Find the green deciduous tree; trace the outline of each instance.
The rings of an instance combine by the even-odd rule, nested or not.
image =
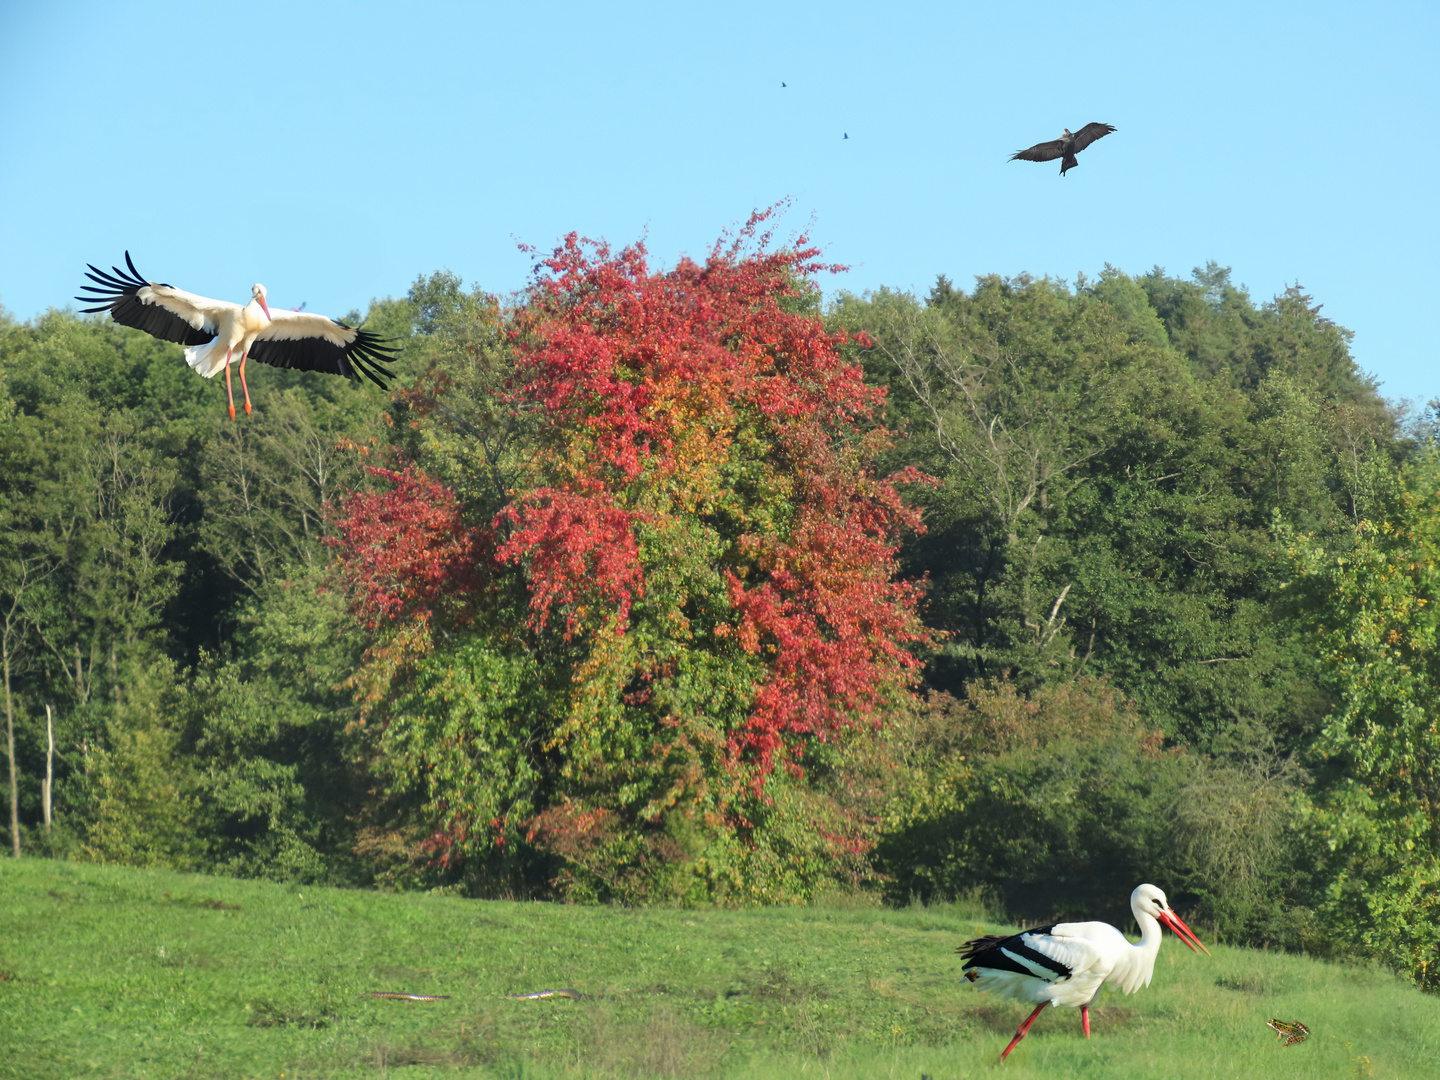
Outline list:
[[[194,761],[181,753],[180,734],[176,720],[184,690],[170,661],[156,658],[147,664],[129,663],[115,674],[116,691],[111,707],[103,711],[99,733],[85,744],[81,782],[89,803],[82,853],[97,861],[194,869],[204,868],[205,838],[197,832],[199,779]]]
[[[842,298],[835,316],[874,341],[863,355],[870,376],[890,387],[891,421],[909,434],[886,461],[917,464],[943,481],[935,490],[916,493],[926,512],[927,532],[906,544],[905,563],[932,581],[928,616],[951,637],[926,672],[931,685],[957,693],[971,680],[1008,674],[1029,689],[1087,673],[1105,676],[1174,739],[1224,753],[1276,735],[1287,750],[1302,744],[1326,706],[1301,646],[1273,616],[1279,574],[1271,535],[1272,515],[1327,535],[1343,531],[1356,513],[1383,495],[1400,449],[1394,420],[1347,354],[1347,337],[1296,289],[1259,308],[1212,266],[1187,284],[1157,273],[1134,280],[1108,267],[1096,283],[983,278],[968,296],[942,279],[926,301],[883,291],[865,299]]]
[[[325,623],[326,602],[316,596],[330,552],[321,541],[326,502],[360,474],[354,450],[381,429],[383,400],[355,393],[338,379],[309,383],[303,373],[272,371],[270,389],[250,425],[222,425],[202,401],[215,384],[194,378],[175,347],[107,323],[53,313],[33,325],[0,327],[0,610],[7,609],[22,817],[38,816],[38,776],[44,758],[37,716],[48,700],[57,704],[58,770],[55,802],[61,821],[92,858],[155,861],[238,872],[321,877],[319,850],[344,874],[352,841],[341,834],[357,763],[334,750],[355,709],[342,686],[361,647]],[[299,588],[305,586],[316,610],[297,615]],[[311,634],[286,625],[311,619]],[[335,661],[353,643],[351,662]],[[208,653],[198,676],[190,667]]]
[[[1317,635],[1318,658],[1334,680],[1338,701],[1314,748],[1320,760],[1317,785],[1305,794],[1306,825],[1318,856],[1324,890],[1319,915],[1334,940],[1353,943],[1407,972],[1426,988],[1440,988],[1440,721],[1440,469],[1433,460],[1409,470],[1406,486],[1383,515],[1359,520],[1348,546],[1325,545],[1312,536],[1292,535],[1289,547],[1296,575],[1292,588],[1302,614]]]

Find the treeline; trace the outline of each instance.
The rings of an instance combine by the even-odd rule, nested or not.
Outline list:
[[[618,253],[567,239],[511,304],[437,273],[370,309],[367,326],[403,341],[403,387],[388,400],[335,379],[260,370],[253,416],[236,424],[172,347],[105,322],[54,312],[33,324],[0,323],[0,625],[19,828],[5,838],[26,852],[305,881],[632,902],[794,902],[837,887],[906,902],[984,891],[1022,916],[1124,916],[1130,888],[1154,880],[1228,939],[1379,956],[1433,987],[1440,962],[1439,692],[1433,682],[1440,479],[1425,431],[1407,430],[1349,356],[1349,335],[1297,288],[1259,306],[1212,264],[1187,280],[1106,270],[1094,282],[983,278],[968,293],[941,279],[926,298],[886,292],[820,305],[813,250],[768,251],[752,224],[737,244],[657,274],[636,247]]]

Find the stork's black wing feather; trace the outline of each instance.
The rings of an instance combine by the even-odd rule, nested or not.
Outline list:
[[[137,294],[150,283],[138,273],[127,250],[125,256],[129,273],[112,266],[113,273],[107,273],[90,264],[86,276],[97,285],[82,286],[82,291],[94,294],[90,296],[77,296],[76,300],[98,305],[80,310],[84,313],[98,313],[107,310],[116,323],[141,330],[159,339],[189,346],[203,344],[213,340],[216,335],[211,331],[197,328],[177,314],[155,303],[141,300]]]
[[[1086,125],[1074,134],[1074,152],[1078,153],[1097,140],[1117,130],[1113,125],[1093,122]]]
[[[987,935],[967,941],[956,950],[964,959],[970,959],[1010,939],[1008,935]]]
[[[1054,924],[1025,930],[1020,934],[1009,936],[988,935],[968,941],[957,950],[966,960],[962,970],[980,967],[1002,971],[1010,971],[1023,975],[1033,975],[1034,971],[1013,958],[1018,956],[1054,973],[1060,980],[1071,975],[1070,969],[1058,961],[1034,949],[1023,940],[1024,936],[1049,934],[1054,928]]]
[[[1013,154],[1008,160],[1020,160],[1038,162],[1053,160],[1062,156],[1064,152],[1064,145],[1062,139],[1041,143]]]
[[[1025,934],[1049,934],[1056,924],[1044,926],[1031,928],[1014,935],[987,935],[968,940],[956,950],[965,959],[972,960],[1000,947],[1008,947],[1012,944],[1021,944],[1021,937]]]
[[[396,359],[397,349],[384,343],[388,340],[366,330],[356,330],[354,338],[346,345],[337,344],[324,338],[310,337],[283,339],[261,339],[254,342],[249,353],[249,359],[277,367],[341,375],[353,381],[358,381],[362,375],[386,391],[395,374],[383,365]],[[335,324],[346,330],[352,329],[339,321]]]

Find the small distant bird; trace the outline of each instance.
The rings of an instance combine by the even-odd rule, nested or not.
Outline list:
[[[186,362],[206,379],[225,370],[230,419],[236,416],[230,373],[231,360],[238,354],[245,413],[252,412],[244,371],[247,356],[272,366],[340,375],[357,382],[363,374],[383,390],[393,374],[383,363],[394,361],[396,350],[377,335],[316,314],[282,310],[270,311],[264,285],[254,284],[250,303],[243,305],[207,298],[164,284],[147,281],[138,273],[127,251],[125,257],[130,275],[115,266],[111,275],[90,264],[86,277],[97,284],[81,287],[94,295],[75,298],[98,306],[82,309],[85,313],[109,312],[114,322],[141,330],[161,340],[183,344]]]
[[[1133,946],[1117,928],[1102,922],[1062,923],[1030,929],[1011,936],[985,936],[966,942],[958,951],[967,959],[962,969],[966,978],[982,989],[1025,1003],[1038,1003],[999,1058],[1003,1061],[1046,1006],[1080,1007],[1084,1036],[1090,1037],[1088,1008],[1104,984],[1116,984],[1127,994],[1150,984],[1161,938],[1161,923],[1169,927],[1193,950],[1209,951],[1170,907],[1162,889],[1143,883],[1131,893],[1131,910],[1141,931],[1141,941]]]
[[[782,88],[786,88],[787,84],[783,81],[782,82]]]
[[[1097,140],[1117,130],[1113,125],[1099,123],[1089,123],[1073,134],[1067,127],[1059,139],[1041,143],[1011,155],[1010,161],[1019,160],[1041,162],[1062,158],[1062,165],[1060,175],[1064,176],[1069,169],[1078,166],[1076,155]]]
[[[844,133],[843,139],[847,140],[849,139],[848,133]]]

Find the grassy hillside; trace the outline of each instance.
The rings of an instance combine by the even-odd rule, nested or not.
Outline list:
[[[730,911],[620,910],[316,889],[93,865],[0,859],[0,1076],[40,1080],[98,1077],[191,1078],[491,1077],[536,1080],[566,1077],[902,1078],[987,1076],[1026,1008],[977,994],[960,979],[954,947],[968,935],[993,929],[962,908],[891,911],[855,907]],[[1271,1077],[1433,1077],[1440,1054],[1440,1002],[1377,972],[1218,945],[1211,960],[1166,941],[1152,987],[1128,998],[1106,992],[1093,1016],[1094,1039],[1082,1040],[1075,1010],[1047,1011],[1002,1068],[1006,1077]],[[1264,1023],[1271,1016],[1302,1020],[1313,1034],[1305,1043],[1282,1049]],[[570,986],[597,998],[508,1001],[503,995]],[[417,1002],[369,997],[376,990],[450,995],[446,1001]]]

